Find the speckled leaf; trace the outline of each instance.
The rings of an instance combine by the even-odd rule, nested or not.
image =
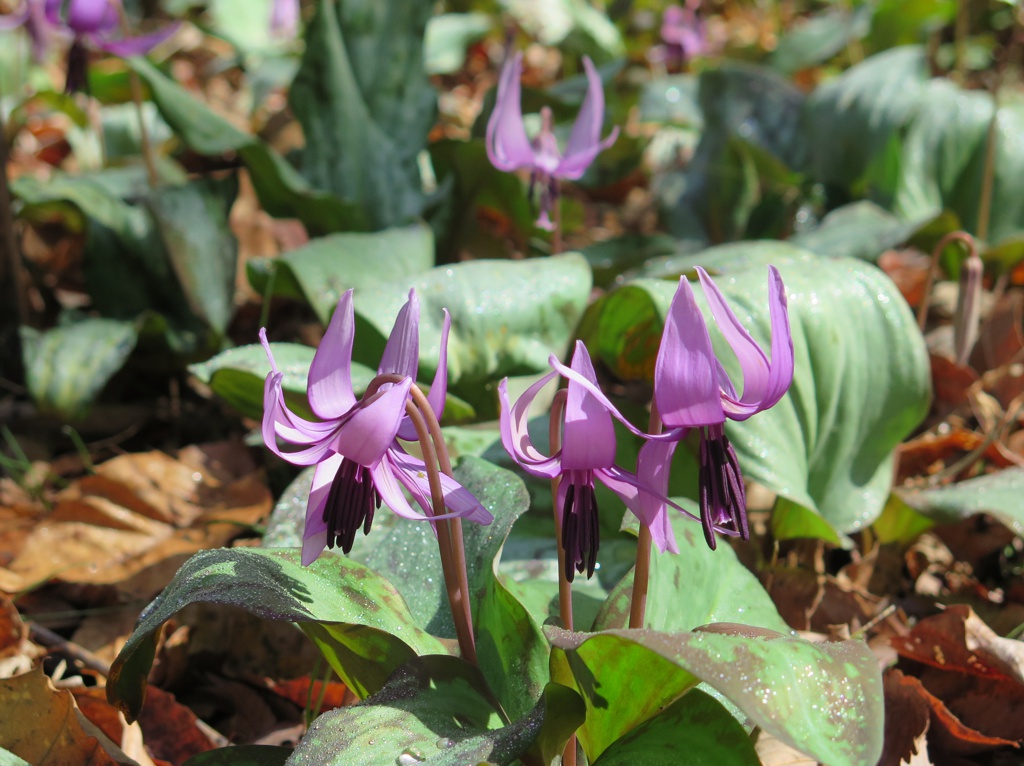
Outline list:
[[[109,380],[123,365],[137,343],[138,331],[135,322],[96,318],[86,318],[81,321],[42,332],[22,327],[22,342],[27,388],[40,409],[67,419],[76,419],[83,416]]]
[[[1024,534],[1024,510],[1021,499],[1024,488],[1024,469],[1011,467],[994,473],[940,487],[920,490],[902,489],[898,494],[907,505],[940,522],[955,522],[979,513],[988,513],[995,516],[1018,534]]]
[[[653,276],[665,277],[692,272],[697,264],[709,268],[740,320],[762,346],[768,349],[767,264],[777,265],[786,284],[795,353],[795,372],[791,390],[776,406],[741,423],[729,422],[725,425],[746,476],[793,502],[792,521],[807,513],[819,513],[837,532],[849,532],[870,524],[882,510],[892,482],[892,451],[926,415],[930,396],[930,370],[924,344],[911,312],[895,286],[881,271],[857,259],[818,257],[783,243],[740,243],[708,250],[693,256],[666,259],[649,267]],[[591,305],[578,330],[594,356],[625,380],[651,380],[665,314],[677,285],[673,279],[647,279],[628,284]],[[734,381],[740,381],[737,361],[712,322],[710,329],[717,354]],[[776,527],[778,536],[795,536],[799,532]],[[796,531],[812,528],[804,524],[794,524]],[[704,306],[700,289],[697,300]]]
[[[591,713],[600,709],[603,723],[616,733],[598,732],[591,745],[603,744],[601,752],[638,720],[630,707],[633,700],[620,694],[623,686],[637,683],[637,667],[643,667],[643,674],[662,678],[666,667],[678,669],[663,676],[682,692],[688,677],[693,685],[699,679],[726,697],[763,730],[826,764],[874,766],[881,754],[884,707],[880,672],[873,654],[863,642],[851,641],[816,644],[768,630],[721,622],[690,633],[618,630],[595,634],[575,634],[552,626],[544,630],[557,650],[552,653],[553,679],[563,683],[573,676],[588,706],[588,727]],[[616,717],[610,701],[622,700]],[[592,761],[601,753],[587,751]]]
[[[883,252],[908,240],[926,221],[922,219],[911,221],[899,217],[868,201],[858,201],[837,208],[824,217],[817,227],[800,233],[788,240],[793,244],[822,256],[860,258],[875,264]]]
[[[368,766],[421,763],[448,766],[485,762],[500,765],[509,764],[524,755],[539,738],[544,742],[563,742],[582,719],[582,702],[574,691],[551,683],[536,706],[522,719],[505,726],[498,706],[477,668],[454,657],[431,656],[418,658],[398,669],[378,694],[356,705],[328,712],[316,720],[287,763],[300,764],[314,762],[325,766],[360,763]]]
[[[314,310],[322,323],[327,323],[342,294],[349,288],[356,288],[357,302],[363,285],[406,278],[429,270],[434,264],[434,244],[431,229],[422,223],[373,233],[349,233],[335,234],[313,240],[309,244],[275,258],[255,259],[247,263],[248,277],[254,289],[264,295],[272,279],[272,294],[306,300]]]
[[[689,630],[713,622],[738,622],[779,631],[787,631],[787,625],[779,615],[771,599],[757,579],[737,558],[731,547],[724,545],[714,552],[708,548],[699,524],[674,512],[671,520],[680,552],[676,554],[652,551],[646,618],[644,627],[655,630],[670,631]],[[593,627],[594,631],[626,627],[628,623],[633,578],[631,571],[614,589],[601,609]],[[695,513],[699,511],[691,500],[683,500],[682,504]]]
[[[444,645],[415,626],[402,597],[385,579],[355,561],[327,551],[310,567],[301,567],[299,550],[237,548],[203,551],[188,559],[161,595],[142,613],[136,628],[112,666],[108,682],[108,698],[133,721],[141,708],[148,674],[156,650],[157,632],[164,622],[189,603],[217,603],[240,607],[262,618],[296,622],[313,633],[339,676],[360,696],[377,691],[394,669],[417,654],[444,653]],[[338,662],[338,656],[345,656],[345,664]]]
[[[492,390],[482,386],[506,375],[523,375],[548,369],[547,361],[550,353],[563,354],[589,297],[592,281],[589,266],[580,254],[563,255],[526,261],[481,260],[440,267],[401,281],[368,285],[356,295],[357,339],[356,356],[360,362],[376,365],[398,312],[414,286],[421,304],[421,376],[428,380],[433,371],[426,366],[437,361],[444,307],[451,313],[452,327],[449,343],[449,379],[452,391],[475,407],[482,417],[493,413],[496,398]]]
[[[596,762],[593,766],[633,766],[638,763],[659,766],[684,763],[693,766],[759,766],[760,762],[753,744],[744,728],[719,701],[695,688],[687,693],[659,714],[640,725],[613,743]]]

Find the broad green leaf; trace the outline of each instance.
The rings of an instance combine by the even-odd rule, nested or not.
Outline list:
[[[331,711],[318,718],[298,746],[289,763],[319,763],[325,766],[360,763],[369,765],[426,763],[447,766],[486,762],[500,766],[517,762],[540,738],[541,750],[550,751],[559,740],[563,746],[572,730],[582,719],[582,702],[572,690],[550,683],[541,700],[523,719],[504,725],[500,711],[477,668],[453,657],[433,656],[418,658],[397,670],[380,693],[356,705]]]
[[[936,522],[907,505],[895,492],[890,497],[885,506],[882,513],[871,527],[880,543],[884,544],[896,542],[907,546],[923,533],[934,526]]]
[[[348,229],[366,229],[368,224],[361,210],[343,202],[328,191],[313,189],[292,166],[260,139],[239,129],[197,100],[187,91],[143,58],[131,58],[129,64],[145,82],[161,115],[186,144],[198,153],[215,156],[237,152],[248,168],[255,188],[262,204],[270,215],[299,218],[313,236]]]
[[[238,745],[219,748],[195,755],[188,759],[182,766],[283,766],[292,752],[292,748],[286,747],[263,745]]]
[[[822,182],[850,188],[870,178],[878,187],[878,169],[874,166],[898,137],[898,132],[914,114],[922,99],[929,74],[924,48],[907,46],[874,55],[846,71],[843,75],[817,88],[808,98],[804,107],[804,138],[809,150],[812,177]],[[895,189],[884,182],[879,190],[883,198],[890,198]]]
[[[401,224],[420,215],[424,202],[417,158],[426,145],[426,139],[435,117],[437,96],[423,69],[423,34],[433,6],[416,0],[346,0],[321,0],[307,30],[305,56],[289,92],[290,103],[306,137],[301,172],[314,188],[326,190],[358,209],[368,228],[381,229]]]
[[[800,70],[827,62],[852,42],[863,38],[869,30],[874,7],[872,3],[865,3],[854,11],[844,6],[834,7],[806,16],[783,34],[768,60],[769,64],[785,74],[792,74]]]
[[[549,354],[563,354],[588,299],[591,287],[591,271],[579,253],[527,261],[472,261],[434,269],[401,281],[365,285],[355,298],[357,330],[355,356],[363,363],[376,366],[401,305],[407,301],[409,288],[415,288],[421,304],[420,332],[421,378],[431,379],[438,355],[444,308],[451,312],[452,326],[448,347],[450,389],[476,408],[483,418],[494,412],[494,392],[481,386],[507,375],[522,375],[547,370]]]
[[[274,37],[270,22],[273,0],[212,0],[208,3],[206,12],[209,19],[210,31],[228,41],[242,54],[267,54],[293,41]]]
[[[757,579],[738,559],[730,546],[721,544],[715,552],[708,548],[699,523],[675,511],[670,511],[672,525],[680,552],[676,554],[652,550],[645,628],[664,631],[691,630],[699,626],[715,622],[737,622],[783,632],[789,630],[769,596]],[[631,571],[612,591],[594,623],[594,632],[615,628],[625,628],[628,624],[633,578]],[[692,501],[683,500],[682,504],[696,514],[699,510]]]
[[[838,533],[861,529],[877,518],[888,496],[892,478],[892,451],[926,415],[930,396],[930,370],[924,344],[910,310],[891,281],[877,269],[859,260],[817,257],[784,243],[741,243],[659,263],[658,275],[691,273],[697,264],[708,267],[740,320],[762,347],[768,349],[767,263],[778,266],[786,286],[795,353],[795,373],[791,389],[779,404],[740,423],[728,422],[726,428],[746,476],[811,512],[819,513]],[[664,319],[676,287],[676,281],[639,280],[609,294],[590,307],[578,331],[593,355],[624,380],[651,380]],[[734,381],[740,381],[737,361],[713,324],[709,325],[717,355]]]
[[[858,201],[840,207],[827,214],[815,228],[801,232],[788,240],[792,244],[822,256],[859,258],[875,264],[883,252],[907,241],[926,222],[920,219],[909,220],[893,214],[869,201]]]
[[[944,486],[927,489],[901,489],[897,494],[907,505],[934,520],[941,522],[955,522],[979,513],[988,513],[995,516],[1018,534],[1024,532],[1024,509],[1021,505],[1021,495],[1024,490],[1024,469],[1011,467],[994,473]]]
[[[881,754],[884,708],[880,671],[873,655],[864,642],[854,641],[815,644],[775,632],[737,624],[721,623],[690,632],[612,630],[594,634],[573,633],[551,626],[545,630],[555,649],[552,654],[553,679],[562,683],[573,677],[588,706],[588,719],[580,735],[592,725],[591,714],[598,710],[603,728],[594,731],[587,754],[593,761],[613,742],[649,716],[640,717],[634,709],[642,706],[654,713],[647,698],[628,693],[640,674],[665,678],[673,691],[685,691],[687,676],[692,685],[701,680],[731,701],[756,725],[777,738],[824,763],[874,765]]]
[[[306,300],[314,310],[321,322],[326,325],[340,297],[347,289],[356,288],[357,303],[363,286],[374,283],[408,278],[429,270],[434,264],[434,245],[431,230],[422,223],[373,233],[348,233],[334,234],[319,238],[300,248],[286,253],[277,258],[257,259],[247,263],[249,279],[254,289],[265,294],[271,279],[274,294]]]
[[[585,256],[593,271],[595,285],[605,289],[610,288],[619,276],[626,272],[638,268],[653,257],[673,254],[678,250],[675,238],[660,234],[654,235],[627,234],[622,236],[588,245],[580,252]]]
[[[633,766],[637,764],[688,764],[695,766],[759,766],[760,762],[752,742],[744,728],[719,701],[695,688],[673,703],[662,712],[643,723],[613,743],[596,762],[594,766]]]
[[[22,328],[22,346],[27,388],[40,410],[71,420],[84,416],[109,379],[121,368],[135,347],[138,337],[136,322],[97,318],[85,318],[80,321],[41,332],[26,327]]]
[[[149,202],[158,229],[166,246],[171,265],[183,289],[191,310],[220,336],[225,334],[233,312],[238,244],[228,225],[228,216],[237,192],[237,176],[232,176],[225,180],[202,179],[179,186],[167,186],[154,190]]]
[[[429,75],[453,74],[461,68],[465,60],[467,47],[487,35],[492,26],[492,18],[486,13],[447,13],[430,18],[426,26],[424,41],[424,70]]]
[[[351,559],[326,551],[311,567],[301,567],[299,550],[238,548],[202,551],[187,560],[164,591],[143,611],[135,630],[113,664],[108,681],[108,698],[133,721],[141,708],[149,669],[155,654],[158,631],[162,624],[189,603],[216,603],[240,607],[264,619],[297,622],[312,635],[341,679],[360,697],[379,689],[393,670],[415,655],[445,653],[444,645],[415,626],[400,594],[384,578]]]

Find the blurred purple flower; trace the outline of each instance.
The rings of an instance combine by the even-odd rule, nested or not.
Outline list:
[[[51,44],[51,39],[54,31],[46,16],[44,0],[24,0],[19,9],[0,17],[0,30],[9,30],[20,26],[24,27],[31,40],[34,61],[41,62],[45,59]]]
[[[683,64],[694,57],[705,53],[709,49],[705,21],[697,15],[698,0],[688,0],[684,7],[675,5],[667,7],[664,13],[660,33],[664,44],[660,49],[661,58],[667,63]]]
[[[293,38],[297,32],[300,15],[300,5],[299,0],[273,0],[270,22],[270,29],[272,36],[282,38]]]
[[[127,37],[116,34],[120,26],[119,3],[115,0],[27,0],[30,21],[26,23],[38,24],[40,19],[44,19],[53,32],[73,37],[68,54],[68,65],[65,92],[77,92],[86,86],[88,56],[86,47],[92,47],[120,57],[143,55],[171,36],[178,29],[178,23],[170,24],[152,33],[135,37]],[[44,46],[49,44],[49,39],[38,39],[31,26],[29,30],[35,44]],[[43,4],[43,13],[41,17],[34,7]]]
[[[259,333],[273,369],[266,379],[262,432],[267,448],[296,465],[316,465],[307,507],[301,563],[309,566],[326,547],[338,546],[348,553],[360,526],[368,534],[375,510],[382,501],[398,515],[409,519],[435,521],[459,516],[486,525],[493,518],[472,494],[454,480],[442,474],[441,483],[449,513],[432,516],[429,486],[423,461],[406,453],[395,438],[416,438],[406,411],[419,360],[419,305],[414,290],[399,313],[381,359],[378,374],[398,376],[400,381],[389,381],[361,400],[356,399],[351,382],[352,352],[354,340],[354,309],[351,289],[341,297],[308,373],[307,397],[312,410],[320,420],[310,422],[288,409],[282,389],[283,374],[278,370],[264,330]],[[437,418],[443,410],[447,385],[447,341],[451,322],[446,311],[438,367],[427,399]],[[403,486],[427,514],[417,512],[404,497]],[[278,439],[301,449],[289,451],[279,448]]]
[[[501,438],[504,448],[527,473],[542,478],[561,477],[556,502],[562,513],[562,545],[566,552],[565,577],[572,582],[575,571],[593,574],[599,543],[599,522],[594,483],[596,478],[614,492],[645,526],[650,527],[653,539],[660,549],[678,550],[666,535],[671,535],[666,512],[667,499],[661,494],[651,496],[649,505],[654,511],[653,515],[646,514],[640,498],[651,491],[634,474],[615,465],[616,443],[613,417],[639,435],[598,388],[596,374],[585,345],[577,340],[570,368],[565,367],[552,356],[549,363],[556,369],[529,387],[513,406],[509,404],[506,379],[499,384]],[[529,411],[536,396],[558,374],[568,379],[561,450],[548,457],[536,449],[529,437],[527,427]]]
[[[518,53],[506,61],[500,75],[495,106],[488,123],[486,134],[486,148],[489,159],[497,169],[508,172],[523,168],[531,170],[530,188],[540,187],[540,211],[537,225],[548,230],[554,229],[550,214],[558,199],[558,180],[578,180],[598,154],[615,142],[619,131],[617,125],[605,139],[600,138],[604,117],[604,96],[600,77],[588,56],[583,58],[588,84],[587,93],[570,135],[565,154],[560,152],[553,130],[551,110],[546,107],[541,111],[542,123],[540,131],[531,142],[526,135],[521,108],[522,53]]]
[[[793,377],[794,357],[784,284],[776,267],[769,267],[769,306],[771,325],[771,355],[770,360],[731,311],[724,297],[703,269],[696,269],[715,322],[738,359],[743,379],[743,395],[739,395],[714,352],[704,319],[687,278],[682,276],[667,316],[655,367],[654,398],[662,421],[671,438],[648,441],[641,450],[637,470],[639,479],[655,491],[641,498],[647,514],[659,512],[655,495],[667,492],[668,468],[676,445],[690,429],[699,429],[699,504],[706,541],[712,549],[716,548],[715,530],[748,538],[744,484],[736,456],[723,428],[726,418],[741,421],[776,404],[788,390]]]

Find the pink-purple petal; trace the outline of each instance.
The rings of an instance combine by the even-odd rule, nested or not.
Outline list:
[[[410,290],[407,301],[400,310],[384,350],[378,370],[382,374],[395,374],[416,379],[419,357],[419,323],[420,309],[418,299],[414,290]]]
[[[457,517],[485,525],[493,522],[493,517],[480,503],[472,493],[467,490],[453,478],[441,473],[440,480],[447,511],[435,516],[431,514],[430,518],[437,520]],[[390,461],[394,474],[425,510],[429,509],[431,493],[425,466],[423,461],[398,449],[389,451],[386,460]]]
[[[788,311],[788,303],[786,291],[780,274],[777,268],[769,266],[769,309],[771,320],[771,362],[769,378],[762,404],[762,409],[774,406],[785,394],[791,385],[794,371],[794,350]]]
[[[94,46],[106,52],[123,58],[142,55],[147,53],[157,46],[171,37],[178,29],[178,24],[170,24],[154,32],[139,36],[127,38],[114,38],[104,37],[97,34],[92,35],[88,38]]]
[[[342,457],[333,452],[316,466],[308,499],[304,527],[302,547],[302,565],[308,566],[319,557],[326,546],[327,536],[327,525],[323,518],[323,512],[330,490],[331,485],[341,465]]]
[[[508,172],[523,167],[532,167],[535,163],[535,155],[524,128],[521,107],[521,94],[522,54],[520,53],[506,60],[500,74],[495,106],[487,125],[486,138],[486,148],[489,159],[496,168]]]
[[[724,422],[718,375],[718,365],[703,316],[697,306],[694,294],[686,278],[682,277],[669,309],[655,366],[655,398],[664,425],[674,428],[698,426]]]
[[[300,14],[300,5],[299,0],[273,0],[269,26],[272,36],[286,38],[294,37],[297,31]]]
[[[361,465],[369,467],[379,462],[394,441],[406,409],[406,405],[412,381],[407,378],[389,389],[377,394],[368,401],[364,399],[353,411],[339,431],[332,446],[337,452]]]
[[[653,540],[658,544],[659,550],[679,552],[668,517],[666,500],[671,460],[679,441],[667,441],[665,442],[648,442],[641,448],[637,462],[637,479],[648,491],[640,492],[641,513],[638,515],[642,524],[650,528]],[[682,434],[676,434],[680,439]]]
[[[510,405],[507,387],[507,378],[501,381],[498,388],[499,398],[500,429],[503,446],[516,463],[530,474],[544,478],[553,478],[561,473],[560,455],[546,456],[534,447],[528,432],[529,411],[533,401],[541,389],[557,377],[557,373],[550,373],[529,387],[517,400],[514,405]]]
[[[428,394],[427,399],[436,418],[440,421],[443,414],[447,392],[448,376],[448,342],[451,325],[451,319],[448,309],[443,309],[444,317],[440,343],[440,349],[437,369]]]
[[[615,464],[616,440],[612,418],[607,409],[584,388],[570,381],[568,385],[565,413],[561,464],[563,471],[606,468]],[[570,368],[597,386],[597,378],[588,351],[582,341],[577,341]]]
[[[610,136],[602,141],[600,136],[604,120],[605,102],[601,78],[589,57],[583,56],[583,62],[588,83],[587,93],[570,135],[564,157],[554,174],[563,179],[578,180],[597,155],[617,140],[618,128],[614,128]]]
[[[109,31],[118,27],[118,13],[111,0],[68,0],[65,24],[76,33],[81,35]]]
[[[379,493],[384,504],[395,513],[403,518],[414,520],[429,520],[428,516],[414,509],[409,503],[402,490],[402,486],[397,479],[389,459],[384,459],[371,467],[372,480]]]
[[[307,391],[310,406],[316,415],[325,420],[337,418],[350,411],[356,402],[351,381],[351,364],[354,339],[354,319],[353,292],[351,288],[341,296],[309,369]]]
[[[660,511],[652,514],[644,506],[644,497],[648,495],[638,477],[615,466],[595,472],[595,477],[618,495],[643,525],[650,530],[653,541],[660,551],[678,553],[679,551],[668,516],[666,504],[661,504]]]

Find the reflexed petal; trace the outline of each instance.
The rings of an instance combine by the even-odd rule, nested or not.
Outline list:
[[[352,292],[351,288],[343,294],[339,301],[322,340],[315,354],[309,370],[307,392],[310,405],[314,413],[325,420],[339,417],[350,411],[356,402],[351,383],[351,368],[354,337],[354,313]]]
[[[324,507],[329,494],[331,485],[342,463],[342,456],[332,453],[322,461],[315,468],[307,505],[303,535],[302,552],[302,564],[307,567],[320,555],[326,546],[327,534],[327,525],[323,518]]]
[[[723,422],[725,418],[722,406],[717,362],[703,316],[697,306],[694,294],[686,278],[682,277],[669,309],[656,361],[654,389],[658,410],[665,425],[673,428],[705,425]]]
[[[143,55],[172,36],[178,29],[178,24],[170,24],[158,30],[148,34],[135,37],[114,39],[95,36],[89,38],[95,46],[111,54],[121,57],[127,57]]]
[[[288,411],[284,403],[281,382],[283,375],[272,373],[268,376],[265,386],[264,413],[262,423],[262,435],[267,448],[289,462],[299,465],[312,465],[318,462],[330,451],[332,440],[329,433],[311,434],[296,426],[294,421],[301,420]],[[306,449],[290,452],[282,450],[277,444],[277,436],[294,443],[306,445]]]
[[[769,375],[769,363],[763,351],[732,311],[722,294],[703,268],[697,267],[698,274],[713,316],[724,337],[736,355],[741,367],[743,382],[743,391],[739,401],[745,405],[758,405],[763,398]]]
[[[562,471],[607,468],[615,464],[616,442],[612,418],[607,409],[582,387],[570,381],[566,400],[562,452]],[[596,385],[597,379],[588,351],[582,341],[577,341],[571,365],[572,369]]]
[[[419,326],[420,306],[414,290],[410,290],[407,301],[400,310],[384,350],[378,370],[382,374],[392,373],[404,376],[415,380],[419,361]]]
[[[614,142],[618,134],[618,127],[614,128],[612,133],[602,142],[600,136],[604,121],[605,103],[601,79],[589,57],[583,56],[583,62],[588,82],[587,93],[570,135],[564,157],[554,174],[563,179],[576,180],[582,175],[598,154]]]
[[[641,522],[651,530],[653,540],[661,551],[669,550],[677,554],[678,549],[668,517],[666,501],[671,460],[679,441],[649,442],[641,448],[637,462],[637,479],[648,491],[640,492],[641,513],[637,514]],[[681,438],[683,434],[677,434],[677,438]]]
[[[769,266],[769,307],[772,332],[770,374],[761,408],[765,409],[774,405],[782,398],[791,385],[794,371],[794,349],[789,319],[787,294],[780,274],[775,266]]]
[[[396,477],[390,460],[385,457],[378,463],[370,467],[373,482],[379,493],[384,504],[399,516],[412,520],[429,520],[427,515],[415,510],[408,502]]]
[[[447,392],[448,374],[448,342],[451,325],[451,319],[448,310],[444,309],[444,319],[440,345],[440,349],[437,369],[427,397],[436,418],[440,420],[443,414]]]
[[[467,490],[453,478],[441,473],[440,477],[447,513],[429,517],[435,520],[458,517],[477,523],[486,525],[493,521],[493,517],[480,503],[472,493]],[[396,476],[425,510],[430,508],[430,492],[429,481],[423,461],[397,449],[389,450],[385,460],[390,462]]]
[[[63,21],[61,15],[64,0],[44,0],[44,14],[47,21],[54,25],[62,25]],[[26,0],[30,3],[34,0]]]
[[[388,448],[393,444],[406,407],[412,381],[407,378],[368,401],[364,399],[352,412],[338,433],[333,445],[335,451],[366,467],[372,467],[381,460]]]
[[[550,373],[529,387],[514,404],[510,407],[507,389],[507,377],[499,383],[500,423],[501,437],[504,448],[519,465],[530,474],[546,478],[553,478],[561,473],[560,455],[546,456],[537,450],[530,440],[527,427],[530,408],[534,399],[541,389],[556,377],[556,373]]]
[[[679,553],[679,551],[667,513],[668,504],[692,517],[694,516],[665,498],[661,498],[660,510],[651,515],[644,507],[644,498],[651,496],[649,491],[635,475],[612,465],[612,468],[595,471],[595,477],[616,493],[639,520],[651,532],[652,540],[661,552]],[[648,508],[655,507],[652,502]]]
[[[500,75],[495,105],[487,125],[486,138],[486,150],[491,163],[500,170],[511,171],[523,167],[532,167],[535,163],[535,154],[524,129],[521,107],[521,94],[522,54],[520,53],[506,60]]]
[[[118,13],[111,0],[70,0],[67,4],[67,14],[65,22],[69,28],[79,35],[114,30],[118,25]]]

